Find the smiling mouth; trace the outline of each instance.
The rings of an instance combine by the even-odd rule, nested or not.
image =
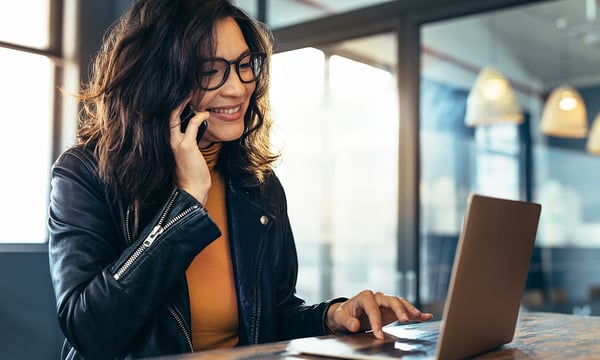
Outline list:
[[[229,108],[214,108],[208,109],[206,110],[213,113],[222,114],[234,114],[241,110],[241,106],[235,106],[237,107]]]

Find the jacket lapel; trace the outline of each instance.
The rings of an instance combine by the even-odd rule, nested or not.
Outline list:
[[[259,194],[259,187],[249,189],[239,188],[228,181],[226,196],[228,215],[228,223],[231,253],[237,292],[238,304],[239,329],[240,345],[258,343],[258,338],[262,306],[260,281],[262,272],[264,254],[272,217],[260,203],[251,199],[250,194]]]

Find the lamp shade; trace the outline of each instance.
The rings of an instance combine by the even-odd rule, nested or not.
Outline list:
[[[567,85],[562,85],[552,91],[544,107],[540,124],[540,131],[545,134],[559,137],[582,138],[587,135],[587,114],[585,104],[578,91]]]
[[[600,155],[600,112],[599,112],[592,124],[591,130],[588,138],[587,147],[587,151],[590,153]]]
[[[523,119],[522,111],[514,92],[508,81],[500,71],[492,67],[487,67],[481,70],[467,98],[467,106],[465,120],[465,124],[469,126],[489,125],[499,123],[521,123]]]

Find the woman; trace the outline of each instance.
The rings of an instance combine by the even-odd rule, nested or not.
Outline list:
[[[294,293],[298,266],[283,190],[271,167],[278,155],[271,153],[269,141],[268,88],[271,39],[269,32],[226,0],[149,0],[136,2],[117,25],[111,29],[96,59],[90,84],[80,94],[84,111],[77,144],[63,153],[53,166],[49,222],[49,256],[59,321],[66,338],[62,359],[137,358],[251,344],[339,332],[372,330],[375,337],[382,338],[382,326],[394,321],[425,321],[431,319],[402,298],[366,291],[354,296],[308,305]],[[184,129],[180,119],[187,106],[195,114]],[[198,134],[201,123],[209,124],[204,135]]]

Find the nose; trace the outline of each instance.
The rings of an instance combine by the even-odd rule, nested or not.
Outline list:
[[[230,64],[229,73],[225,82],[222,87],[221,92],[228,94],[236,95],[240,94],[244,92],[247,84],[244,84],[241,80],[235,68],[235,64]]]

